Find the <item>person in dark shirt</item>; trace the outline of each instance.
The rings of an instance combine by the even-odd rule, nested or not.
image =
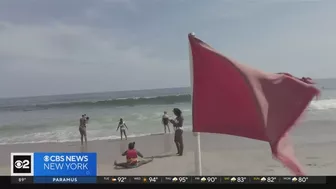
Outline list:
[[[184,145],[183,142],[183,125],[184,119],[182,115],[182,111],[179,109],[174,107],[173,112],[176,117],[175,119],[171,119],[170,121],[173,125],[175,129],[175,132],[174,141],[176,145],[177,149],[177,155],[182,156],[183,154]]]
[[[83,115],[82,116],[79,121],[79,130],[81,138],[80,137],[81,141],[81,146],[83,146],[84,145],[83,142],[83,137],[85,141],[85,146],[86,144],[87,146],[87,138],[86,129],[86,125],[87,123],[85,114]]]

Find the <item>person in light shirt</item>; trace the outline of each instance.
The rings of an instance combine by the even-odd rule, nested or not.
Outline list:
[[[169,117],[166,111],[164,111],[164,113],[162,117],[162,123],[164,127],[164,133],[167,133],[167,128],[169,133],[170,133],[169,122]]]
[[[173,125],[175,129],[175,133],[174,140],[175,143],[177,148],[177,155],[182,156],[183,154],[184,145],[183,142],[183,125],[184,119],[182,115],[182,111],[180,109],[176,108],[174,108],[173,111],[174,115],[176,116],[175,119],[170,119],[170,121]]]
[[[123,139],[123,135],[124,135],[126,140],[127,140],[126,128],[128,131],[128,128],[126,124],[121,117],[116,131],[118,131],[120,128],[120,132],[121,140]]]

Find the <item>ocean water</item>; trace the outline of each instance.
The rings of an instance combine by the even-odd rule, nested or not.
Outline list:
[[[0,99],[0,144],[27,143],[79,141],[78,125],[80,116],[85,113],[91,118],[87,128],[88,140],[102,140],[119,138],[119,134],[116,130],[119,118],[123,118],[126,122],[129,128],[128,135],[131,137],[140,136],[164,132],[161,123],[161,118],[163,111],[166,111],[172,116],[171,110],[176,107],[181,109],[185,118],[185,128],[191,130],[191,119],[190,88],[175,88],[171,89],[163,89],[134,91],[112,92],[85,94],[63,95],[4,99]],[[321,133],[320,140],[335,139],[336,133],[330,133],[336,123],[336,84],[336,79],[325,79],[323,80],[317,80],[319,87],[324,87],[320,99],[311,103],[304,118],[300,121],[307,123],[312,127],[301,128],[300,132],[296,131],[298,137],[308,135],[316,135],[317,131]]]

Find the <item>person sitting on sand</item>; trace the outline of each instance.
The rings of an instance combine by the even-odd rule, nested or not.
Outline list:
[[[121,117],[116,131],[118,131],[119,128],[120,130],[121,141],[123,139],[123,135],[124,135],[126,140],[127,140],[126,128],[128,131],[128,128],[126,124],[125,123]]]
[[[88,119],[87,119],[85,115],[82,115],[82,118],[80,118],[79,129],[79,130],[81,137],[81,144],[83,147],[83,138],[85,139],[85,143],[87,146],[87,141],[86,128],[86,124]]]
[[[167,127],[170,134],[169,121],[169,116],[168,116],[166,111],[164,111],[164,113],[162,117],[162,123],[164,127],[164,133],[166,133],[166,128],[167,130]]]
[[[174,107],[173,112],[176,117],[175,119],[171,119],[170,121],[173,125],[175,129],[175,132],[174,141],[176,145],[177,149],[177,155],[182,156],[183,154],[183,150],[184,146],[183,141],[183,125],[184,119],[182,115],[182,111],[179,109]]]
[[[125,151],[122,155],[122,156],[126,156],[126,162],[122,163],[117,163],[117,161],[114,162],[114,165],[126,168],[130,168],[135,167],[142,165],[143,165],[152,161],[154,159],[144,160],[138,161],[138,156],[142,158],[144,158],[144,157],[140,152],[135,149],[135,142],[132,142],[128,144],[128,150]]]

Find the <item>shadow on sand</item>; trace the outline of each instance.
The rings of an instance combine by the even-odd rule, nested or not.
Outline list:
[[[163,154],[165,155],[160,155],[149,157],[144,157],[144,159],[139,161],[137,165],[135,166],[130,166],[126,163],[118,163],[118,164],[116,167],[115,165],[115,169],[131,169],[136,168],[151,162],[156,158],[163,158],[177,156],[176,154]]]
[[[153,158],[144,158],[144,159],[139,161],[137,165],[133,166],[131,166],[126,163],[118,163],[118,165],[115,165],[115,169],[128,169],[137,168],[148,163],[149,163],[153,161]]]
[[[84,146],[80,146],[80,152],[88,152],[88,148],[85,144]]]
[[[162,155],[152,156],[152,158],[163,158],[170,157],[177,156],[177,154],[172,154],[174,153],[170,154],[166,154]],[[149,158],[149,157],[148,156],[148,158]]]
[[[163,141],[164,145],[163,143],[164,149],[164,153],[169,153],[171,151],[173,138],[172,136],[174,135],[169,134],[165,134],[163,137]]]
[[[130,141],[125,140],[121,140],[120,143],[120,153],[124,153],[128,148],[128,144]]]

